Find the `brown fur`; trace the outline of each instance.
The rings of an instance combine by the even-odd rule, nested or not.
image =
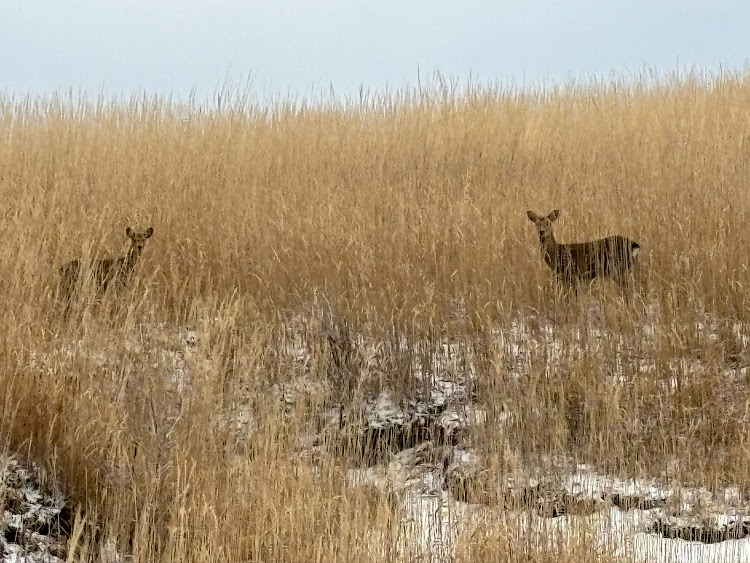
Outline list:
[[[99,294],[104,293],[112,285],[122,286],[126,285],[139,258],[146,242],[153,234],[152,226],[139,234],[128,227],[125,234],[131,239],[131,247],[126,255],[116,258],[108,258],[94,261],[87,265],[80,259],[76,259],[67,263],[60,268],[60,295],[64,300],[69,301],[85,282],[90,281]]]
[[[582,281],[589,282],[598,277],[611,277],[626,291],[629,279],[640,250],[639,244],[625,237],[618,235],[581,243],[560,244],[555,241],[552,223],[560,216],[560,210],[555,210],[545,217],[540,216],[532,211],[527,211],[528,218],[537,226],[543,259],[559,280],[564,281],[566,285],[575,289],[577,282]]]

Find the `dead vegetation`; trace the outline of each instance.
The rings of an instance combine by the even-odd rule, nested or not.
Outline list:
[[[83,561],[118,549],[140,561],[389,561],[424,557],[405,548],[410,523],[388,488],[347,486],[347,470],[371,467],[427,440],[439,447],[468,447],[480,457],[480,477],[463,483],[462,497],[492,507],[506,506],[506,477],[580,461],[623,476],[643,476],[711,487],[734,485],[747,493],[750,477],[747,367],[749,263],[750,77],[744,72],[568,86],[541,92],[474,86],[467,92],[438,79],[432,87],[371,97],[349,104],[254,100],[241,92],[227,92],[220,111],[150,96],[111,100],[60,94],[42,98],[0,98],[0,182],[3,248],[0,261],[0,426],[3,448],[47,467],[85,519],[76,555]],[[572,243],[619,233],[641,243],[639,285],[628,305],[613,284],[595,284],[564,300],[539,256],[539,239],[529,228],[526,210],[559,208],[568,219],[556,227],[559,238]],[[157,233],[142,256],[137,276],[64,324],[53,314],[59,267],[77,257],[101,257],[119,248],[125,225],[154,225]],[[456,534],[457,560],[562,561],[606,560],[611,553],[585,538],[576,546],[536,538],[529,544],[522,528],[494,522]],[[373,406],[385,390],[397,425],[373,434]],[[440,472],[445,459],[432,457],[422,461]]]

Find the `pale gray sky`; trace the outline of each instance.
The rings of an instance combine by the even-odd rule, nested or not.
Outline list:
[[[352,93],[362,84],[372,89],[416,83],[418,67],[423,77],[436,70],[462,81],[470,75],[479,80],[532,85],[595,73],[602,78],[614,72],[640,71],[645,65],[660,72],[695,66],[702,69],[743,68],[750,53],[750,2],[738,0],[558,0],[367,0],[276,1],[206,0],[3,0],[0,4],[0,90],[17,93],[40,93],[68,87],[117,94],[140,90],[184,96],[193,89],[203,99],[225,81],[243,82],[249,75],[257,91],[306,94],[333,86],[339,94]]]

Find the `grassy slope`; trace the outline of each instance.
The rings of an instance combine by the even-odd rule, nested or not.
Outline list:
[[[4,241],[0,258],[0,428],[6,446],[45,461],[110,536],[145,560],[351,560],[355,557],[390,560],[396,518],[387,500],[344,488],[340,468],[356,461],[340,456],[319,471],[295,461],[296,427],[318,406],[314,400],[289,419],[261,400],[252,405],[258,431],[248,445],[236,445],[214,414],[230,407],[237,387],[265,390],[294,371],[277,353],[300,315],[330,302],[357,330],[375,335],[399,332],[414,338],[466,338],[485,346],[477,361],[487,378],[482,400],[489,409],[504,402],[520,415],[507,438],[520,459],[575,450],[583,459],[620,470],[657,474],[665,459],[678,459],[685,480],[748,484],[746,391],[727,392],[720,370],[745,356],[725,342],[701,339],[695,326],[710,316],[723,327],[748,318],[750,78],[741,74],[571,87],[543,93],[476,88],[467,96],[438,85],[427,93],[401,92],[349,107],[286,103],[254,104],[239,96],[220,111],[203,111],[148,97],[110,102],[59,97],[22,100],[0,99],[0,235]],[[661,397],[657,380],[633,375],[626,385],[611,385],[597,376],[597,355],[578,354],[563,371],[530,383],[510,380],[491,350],[492,328],[520,315],[539,314],[557,319],[572,334],[594,307],[599,324],[638,337],[639,319],[655,310],[663,335],[651,355],[660,370],[674,358],[698,358],[708,369],[681,382],[677,393]],[[591,289],[595,305],[557,304],[525,209],[546,213],[559,206],[565,210],[557,239],[568,242],[620,232],[644,246],[641,299],[628,311],[607,284]],[[64,328],[51,317],[56,268],[73,257],[119,252],[127,225],[156,228],[145,252],[139,287],[112,310],[95,309]],[[172,323],[186,323],[201,329],[191,400],[176,399],[168,390],[169,363],[161,353]],[[506,437],[483,432],[477,448],[490,454],[505,450]],[[321,339],[311,361],[313,372],[325,375],[328,359]],[[395,368],[382,377],[392,384],[407,377]],[[534,358],[534,373],[545,373],[544,357]],[[161,328],[144,337],[142,322]]]

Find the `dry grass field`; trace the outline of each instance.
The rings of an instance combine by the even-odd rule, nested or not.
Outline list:
[[[638,556],[600,538],[594,520],[571,534],[543,533],[544,519],[507,482],[559,477],[580,464],[613,478],[657,480],[661,485],[737,491],[740,512],[750,492],[750,73],[665,77],[639,76],[535,91],[483,86],[459,87],[440,78],[420,89],[368,94],[349,102],[256,99],[228,87],[214,108],[140,95],[114,100],[63,93],[42,98],[0,98],[0,451],[40,464],[61,487],[70,508],[61,519],[68,561],[289,561],[633,561]],[[449,471],[459,447],[432,427],[375,433],[371,404],[414,411],[437,387],[462,391],[460,405],[481,414],[461,427],[460,450],[474,455],[478,469],[458,487],[440,486],[434,496],[457,518],[440,553],[419,544],[422,522],[404,509],[409,477],[394,477],[405,450],[424,457],[412,470]],[[615,283],[602,281],[572,297],[557,291],[526,210],[547,214],[557,207],[564,211],[555,228],[558,242],[581,241],[618,233],[641,244],[634,299],[626,305]],[[138,230],[155,228],[129,286],[98,299],[85,290],[70,315],[62,316],[56,294],[60,266],[73,259],[121,255],[127,250],[126,226]]]

